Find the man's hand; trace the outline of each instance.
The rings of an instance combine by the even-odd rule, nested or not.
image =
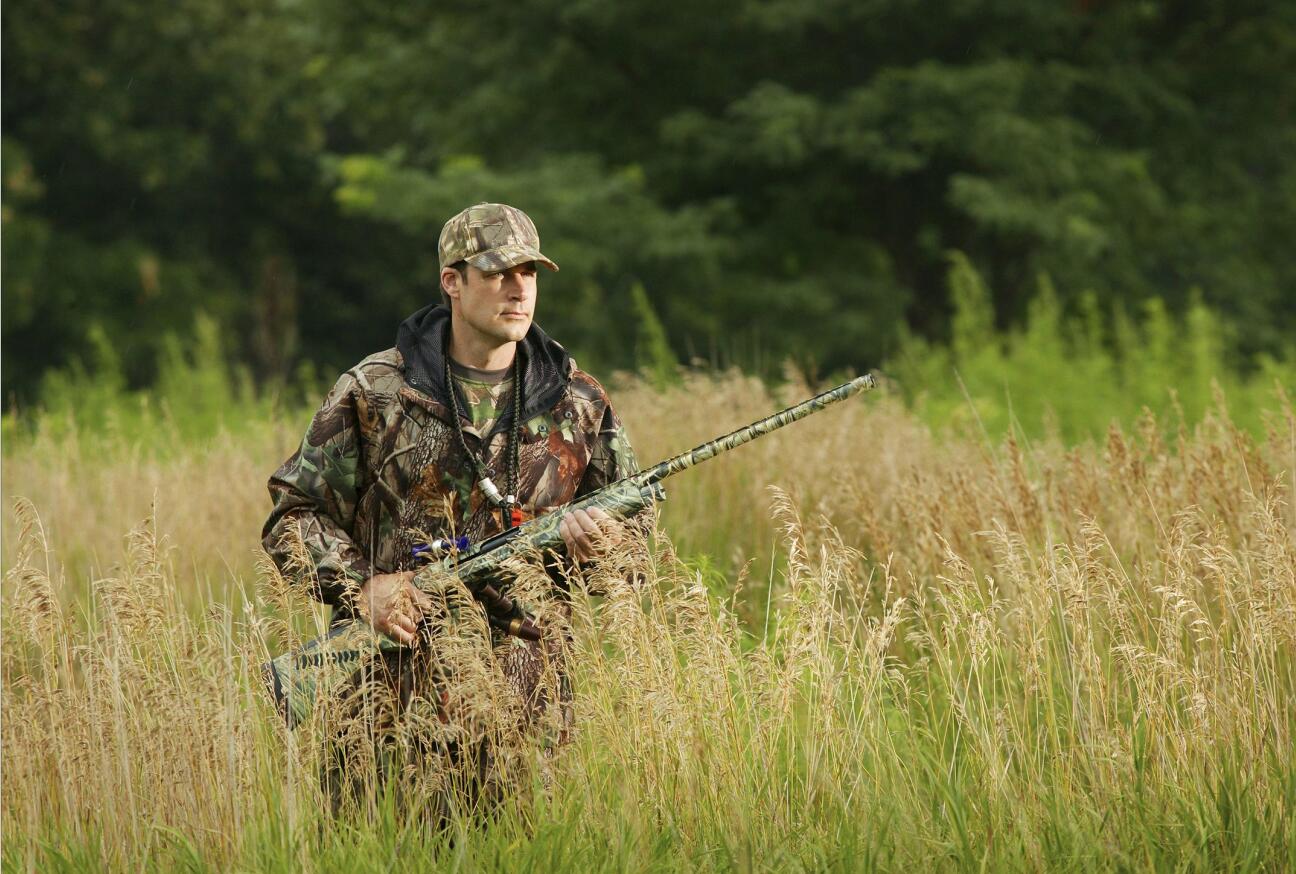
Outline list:
[[[625,536],[624,524],[596,507],[588,510],[575,510],[564,515],[559,524],[559,532],[564,541],[568,553],[576,562],[584,562],[619,544]]]
[[[415,646],[417,641],[417,625],[422,620],[424,610],[431,610],[431,599],[412,585],[413,571],[379,574],[370,578],[361,586],[358,600],[359,612],[376,630],[407,646]]]

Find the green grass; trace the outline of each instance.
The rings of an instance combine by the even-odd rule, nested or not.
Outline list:
[[[1149,409],[1173,435],[1178,428],[1193,428],[1222,397],[1227,397],[1232,421],[1253,433],[1264,433],[1264,411],[1274,407],[1276,392],[1296,388],[1296,349],[1289,348],[1283,357],[1263,356],[1246,361],[1234,349],[1230,328],[1197,298],[1182,316],[1172,316],[1158,299],[1151,299],[1134,315],[1123,310],[1103,311],[1093,295],[1079,295],[1068,312],[1048,278],[1042,276],[1024,326],[1005,334],[996,332],[989,291],[968,260],[957,254],[952,257],[949,280],[955,310],[952,341],[947,345],[934,345],[915,337],[906,338],[898,355],[884,368],[923,420],[938,428],[982,429],[995,439],[1013,429],[1032,438],[1055,432],[1067,443],[1103,437],[1111,422],[1134,423]]]

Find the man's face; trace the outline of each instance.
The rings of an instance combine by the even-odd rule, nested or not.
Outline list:
[[[452,302],[452,306],[465,326],[479,334],[484,339],[496,341],[500,344],[523,340],[530,327],[533,319],[537,293],[537,270],[535,262],[524,262],[503,271],[487,273],[468,264],[466,280],[450,267],[442,271],[442,285]]]

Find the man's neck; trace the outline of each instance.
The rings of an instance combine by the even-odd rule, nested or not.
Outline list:
[[[449,352],[451,359],[462,365],[479,370],[497,370],[508,367],[512,362],[516,352],[517,343],[513,341],[501,342],[483,335],[464,324],[456,318],[452,318]]]

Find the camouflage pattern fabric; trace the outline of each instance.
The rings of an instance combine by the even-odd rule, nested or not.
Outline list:
[[[454,437],[448,406],[409,385],[399,349],[391,349],[367,358],[340,378],[313,419],[298,451],[269,480],[274,507],[263,532],[263,545],[282,572],[334,607],[334,619],[354,616],[357,587],[373,574],[417,568],[410,549],[417,544],[464,534],[475,544],[504,530],[499,513],[482,495]],[[568,385],[550,408],[526,418],[519,442],[519,498],[525,519],[549,511],[638,471],[634,453],[602,387],[568,359]],[[497,758],[488,743],[457,750],[455,744],[398,741],[402,723],[430,725],[423,712],[430,707],[439,721],[472,733],[460,720],[461,709],[446,677],[454,668],[433,654],[441,645],[431,637],[417,650],[385,645],[371,663],[357,669],[345,693],[342,724],[367,725],[387,739],[388,753],[402,748],[417,758],[441,754],[456,769],[464,755],[495,776]],[[544,744],[562,742],[571,721],[570,691],[559,640],[524,642],[493,629],[480,639],[516,700],[516,718],[528,726],[558,725],[557,734],[541,730]],[[504,477],[508,432],[497,426],[513,385],[492,386],[456,378],[466,393],[464,440],[485,462],[489,476]],[[364,784],[349,762],[348,744],[340,739],[324,781],[336,808],[348,786]],[[294,567],[292,543],[300,537],[313,567]]]
[[[447,267],[460,261],[464,261],[486,272],[500,271],[528,261],[534,261],[554,271],[559,270],[558,265],[540,252],[538,233],[533,222],[523,211],[504,204],[492,203],[480,203],[464,210],[445,223],[439,238],[439,258],[441,267]]]
[[[275,505],[263,531],[263,546],[281,569],[311,587],[314,596],[347,614],[353,611],[352,598],[359,585],[374,574],[415,568],[409,549],[432,539],[466,535],[474,544],[503,530],[500,518],[473,482],[472,471],[456,445],[448,406],[412,388],[404,379],[401,352],[391,348],[366,359],[339,379],[312,421],[299,450],[278,469],[268,484]],[[524,516],[533,518],[638,470],[632,448],[601,384],[571,363],[569,388],[553,407],[525,421],[519,448],[519,498]],[[507,433],[497,429],[484,436],[467,421],[464,439],[485,462],[488,475],[499,478],[506,469]],[[288,543],[299,532],[315,566],[311,569],[293,569]],[[492,403],[473,412],[489,418],[495,411]]]
[[[490,433],[493,426],[511,402],[513,379],[507,378],[495,383],[491,383],[454,373],[453,377],[466,402],[465,412],[470,421],[464,424],[465,434],[470,433],[480,438]]]

